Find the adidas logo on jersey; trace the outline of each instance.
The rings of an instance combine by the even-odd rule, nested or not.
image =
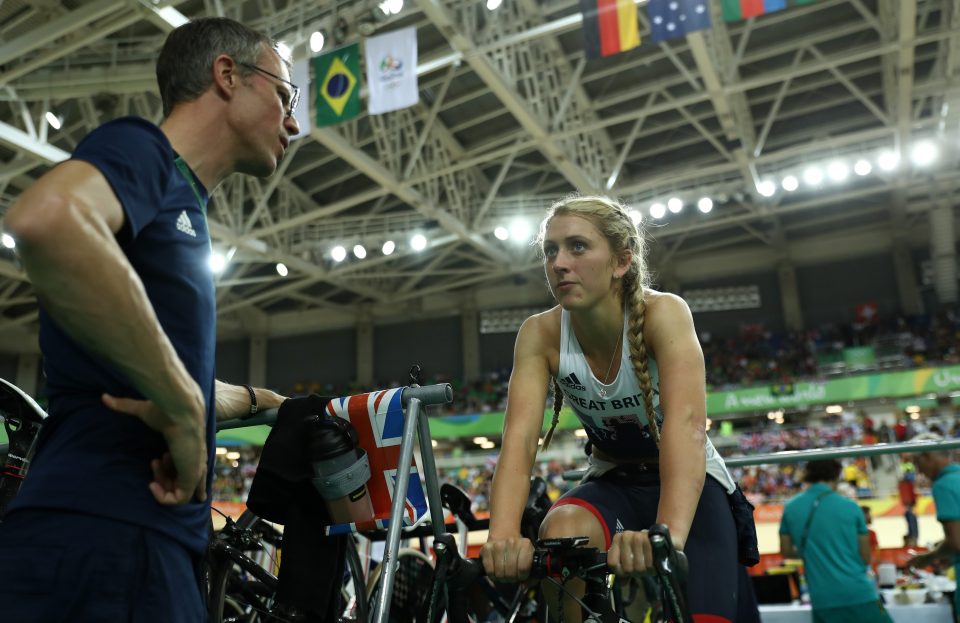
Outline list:
[[[573,372],[567,376],[559,380],[560,384],[577,391],[584,391],[587,389],[585,387],[576,376]]]
[[[176,228],[180,231],[194,237],[198,236],[192,225],[186,210],[183,210],[177,219],[176,224]]]

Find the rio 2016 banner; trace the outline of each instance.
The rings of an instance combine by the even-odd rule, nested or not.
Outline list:
[[[782,392],[781,386],[759,386],[754,388],[709,392],[707,398],[707,414],[718,415],[833,403],[884,397],[888,398],[922,396],[928,394],[939,394],[960,390],[960,365],[938,368],[927,368],[897,372],[864,375],[810,382],[795,382],[791,391]]]

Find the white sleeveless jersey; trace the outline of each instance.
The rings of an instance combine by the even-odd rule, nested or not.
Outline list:
[[[619,373],[610,384],[605,385],[594,376],[579,344],[566,310],[561,310],[561,343],[559,369],[556,378],[568,403],[577,415],[592,443],[610,457],[624,459],[633,459],[658,456],[659,452],[649,422],[641,390],[630,359],[627,331],[628,318],[625,314]],[[707,436],[705,440],[706,473],[712,476],[730,492],[735,491],[735,484],[723,461]],[[658,424],[662,427],[663,417],[660,406],[659,377],[656,361],[648,356],[648,364],[653,392],[653,407]]]

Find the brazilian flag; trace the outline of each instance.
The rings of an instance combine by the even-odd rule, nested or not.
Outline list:
[[[315,94],[316,126],[333,125],[357,116],[360,111],[360,71],[359,44],[355,43],[312,58],[312,63]]]

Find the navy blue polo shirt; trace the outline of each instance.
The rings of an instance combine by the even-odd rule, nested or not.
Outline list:
[[[193,502],[180,506],[158,505],[147,487],[152,478],[150,460],[161,456],[167,448],[162,436],[134,417],[110,411],[101,403],[101,393],[134,398],[143,398],[114,366],[89,352],[65,334],[41,306],[40,315],[40,340],[49,397],[49,417],[42,430],[38,450],[21,491],[9,509],[32,508],[61,509],[99,515],[152,528],[199,552],[205,548],[208,536],[209,504]],[[84,138],[71,158],[93,164],[104,176],[124,209],[125,222],[116,239],[141,280],[160,324],[186,368],[204,393],[207,408],[208,492],[212,475],[215,426],[214,407],[215,302],[213,278],[209,266],[210,242],[205,213],[208,193],[175,152],[159,127],[139,118],[128,117],[108,122]],[[125,321],[120,317],[114,319],[118,326]]]

